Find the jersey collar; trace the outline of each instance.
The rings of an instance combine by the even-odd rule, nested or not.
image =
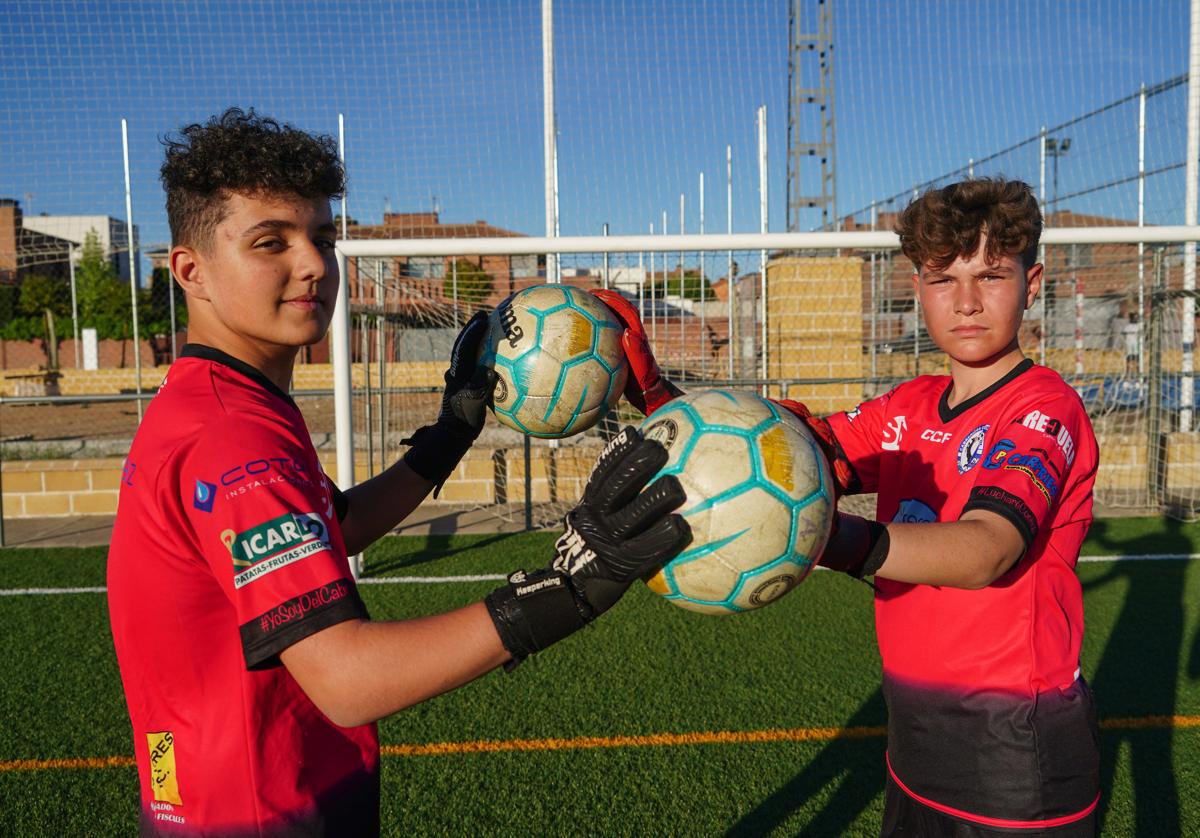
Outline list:
[[[1001,378],[979,393],[952,408],[948,404],[949,394],[953,386],[953,381],[948,383],[938,403],[939,418],[944,423],[948,423],[980,403],[1008,383],[1034,366],[1033,359],[1026,358]]]
[[[298,409],[293,399],[260,371],[249,364],[222,351],[206,345],[194,343],[187,343],[179,353],[179,357],[193,357],[221,364],[229,367],[283,400],[294,408]]]

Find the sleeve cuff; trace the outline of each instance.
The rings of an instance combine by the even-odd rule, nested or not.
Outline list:
[[[365,619],[369,616],[353,582],[344,578],[333,581],[286,601],[241,625],[240,633],[247,670],[269,669],[280,665],[279,653],[309,636],[338,623],[354,619]]]
[[[973,509],[982,509],[996,513],[1013,524],[1021,535],[1027,551],[1037,534],[1039,529],[1036,517],[1023,499],[998,487],[992,486],[977,486],[972,489],[967,502],[962,509],[964,513]]]

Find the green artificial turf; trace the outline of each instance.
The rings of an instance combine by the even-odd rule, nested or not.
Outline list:
[[[838,574],[818,573],[771,608],[725,619],[683,612],[637,585],[610,615],[508,674],[498,672],[382,722],[383,746],[492,740],[627,736],[832,727],[870,728],[884,724],[869,588]],[[386,834],[735,835],[785,834],[868,835],[877,833],[883,791],[882,737],[825,741],[701,744],[383,757],[383,817]],[[131,742],[102,594],[0,597],[0,762],[129,756]],[[1200,619],[1191,604],[1200,601],[1200,563],[1190,561],[1082,562],[1087,620],[1082,664],[1096,692],[1102,720],[1200,715]],[[1121,722],[1103,731],[1106,836],[1200,834],[1200,727],[1152,725],[1140,730]],[[132,767],[19,770],[0,770],[0,835],[127,835],[136,833],[136,773]],[[539,566],[549,557],[553,534],[388,538],[367,553],[367,577],[486,574]],[[0,589],[104,585],[104,549],[0,550]],[[1092,555],[1200,552],[1200,527],[1146,519],[1098,520],[1083,553]],[[430,614],[480,599],[495,582],[363,585],[363,597],[377,620]]]

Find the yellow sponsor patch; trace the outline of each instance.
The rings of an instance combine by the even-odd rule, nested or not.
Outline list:
[[[166,802],[182,805],[178,785],[174,747],[174,738],[170,731],[146,733],[149,756],[151,786],[155,801]]]
[[[760,435],[759,443],[767,477],[774,483],[790,493],[794,490],[794,464],[793,453],[784,427],[778,426]]]

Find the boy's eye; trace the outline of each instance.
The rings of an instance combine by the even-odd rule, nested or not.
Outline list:
[[[273,237],[260,240],[253,245],[257,249],[269,249],[282,246],[283,242],[279,239]]]
[[[318,248],[322,250],[333,250],[336,246],[335,240],[324,238],[315,239],[315,243]]]

